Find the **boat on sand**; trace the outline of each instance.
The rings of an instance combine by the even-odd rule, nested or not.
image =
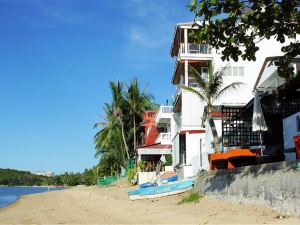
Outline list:
[[[157,198],[166,196],[171,195],[182,193],[192,189],[193,184],[193,180],[189,179],[185,179],[187,180],[184,180],[172,182],[158,186],[151,187],[145,188],[139,188],[128,192],[129,198],[132,200],[144,199],[153,198]]]

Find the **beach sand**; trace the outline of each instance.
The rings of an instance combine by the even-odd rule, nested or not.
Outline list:
[[[300,218],[295,218],[291,217],[280,219],[276,218],[279,214],[268,208],[257,206],[246,206],[218,200],[211,198],[202,198],[199,203],[193,203],[178,205],[177,203],[182,199],[185,194],[150,200],[146,200],[130,201],[127,195],[127,191],[135,187],[130,187],[123,181],[113,186],[100,188],[95,186],[91,187],[77,187],[64,190],[23,196],[19,201],[7,207],[0,210],[0,224],[101,224],[105,223],[114,224],[215,224],[300,224]]]

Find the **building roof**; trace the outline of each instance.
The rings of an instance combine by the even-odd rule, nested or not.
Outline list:
[[[175,52],[178,51],[179,46],[177,46],[177,43],[180,38],[180,35],[179,30],[183,28],[194,29],[198,29],[198,26],[196,25],[200,25],[200,21],[194,21],[196,22],[192,22],[178,23],[176,24],[175,29],[173,36],[173,40],[170,52],[172,57],[176,56],[175,55]],[[193,28],[194,27],[196,28]]]
[[[275,76],[277,76],[277,72],[275,70],[275,73],[268,76],[265,80],[261,82],[262,76],[267,67],[275,61],[281,58],[283,56],[274,56],[270,57],[266,57],[264,62],[259,73],[258,77],[256,81],[253,90],[257,89],[260,83],[264,83],[264,86],[268,86],[272,87],[271,83],[274,79]],[[292,59],[292,63],[300,63],[300,59],[299,57],[295,57],[297,58]],[[276,86],[278,86],[277,84]]]
[[[154,145],[148,145],[140,146],[137,150],[139,155],[160,155],[171,154],[172,146],[170,145],[152,144]]]

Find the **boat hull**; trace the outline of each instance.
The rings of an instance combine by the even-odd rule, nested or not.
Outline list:
[[[178,181],[169,183],[164,185],[152,187],[145,188],[141,188],[131,191],[128,192],[129,197],[133,200],[138,199],[152,198],[156,198],[175,194],[181,193],[191,189],[193,184],[193,180],[185,180],[183,181]]]
[[[148,199],[157,198],[173,195],[183,193],[192,189],[192,187],[186,187],[188,188],[173,191],[169,192],[162,193],[158,194],[148,195],[129,195],[129,197],[131,200],[135,200]]]

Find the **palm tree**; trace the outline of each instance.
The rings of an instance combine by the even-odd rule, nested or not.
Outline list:
[[[208,119],[209,125],[212,131],[214,148],[217,152],[219,148],[219,140],[218,135],[214,121],[212,116],[213,108],[213,103],[225,93],[232,90],[236,90],[243,82],[234,82],[224,87],[223,86],[223,79],[222,79],[224,68],[221,71],[213,72],[213,67],[210,61],[208,64],[208,75],[207,79],[203,78],[202,74],[197,71],[193,66],[189,66],[189,74],[194,77],[195,80],[199,87],[195,88],[183,86],[183,90],[184,89],[193,93],[197,95],[202,101],[206,102],[208,111]]]
[[[113,83],[115,82],[110,81],[110,88],[112,92],[112,97],[113,99],[112,103],[114,110],[114,114],[118,119],[121,129],[122,138],[125,149],[126,154],[128,159],[130,158],[129,153],[127,142],[124,129],[124,111],[127,106],[127,102],[125,101],[123,88],[124,86],[125,85],[121,82]]]
[[[142,118],[142,116],[145,111],[150,105],[150,100],[152,97],[146,94],[144,90],[142,91],[140,90],[137,79],[135,77],[131,82],[130,86],[129,86],[126,98],[128,103],[129,116],[133,124],[133,145],[134,151],[136,151],[137,143],[137,133],[136,135],[137,129],[137,118],[139,122]]]
[[[116,116],[114,112],[115,111],[112,105],[105,103],[103,109],[105,113],[105,117],[104,117],[102,122],[95,124],[94,127],[102,127],[102,129],[94,135],[94,140],[96,151],[95,157],[100,157],[101,164],[106,164],[109,169],[108,173],[117,172],[120,166],[124,166],[126,162],[126,157],[125,150],[123,145],[119,120]]]

